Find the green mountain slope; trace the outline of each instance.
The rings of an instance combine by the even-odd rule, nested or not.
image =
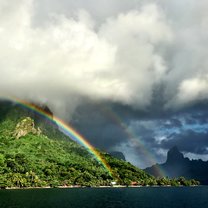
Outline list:
[[[0,102],[0,187],[37,187],[48,186],[52,187],[61,186],[79,185],[84,186],[92,186],[111,185],[111,182],[116,181],[117,184],[124,185],[130,185],[132,182],[143,185],[149,184],[154,186],[160,182],[157,180],[143,171],[135,167],[129,163],[115,158],[104,152],[100,152],[100,156],[106,160],[112,170],[112,177],[105,169],[87,150],[69,138],[59,131],[55,123],[50,122],[30,111],[19,106],[6,102]]]

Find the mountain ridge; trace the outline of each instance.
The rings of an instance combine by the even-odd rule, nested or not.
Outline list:
[[[145,169],[144,170],[151,175],[152,175],[156,177],[163,177],[163,175],[157,171],[158,168],[162,170],[166,175],[167,177],[172,178],[178,177],[182,176],[188,179],[192,179],[193,178],[199,181],[200,181],[201,184],[208,185],[208,175],[207,177],[208,169],[208,161],[196,160],[191,160],[183,155],[179,150],[177,146],[173,146],[167,153],[167,159],[165,163],[160,164],[156,164],[152,166]]]

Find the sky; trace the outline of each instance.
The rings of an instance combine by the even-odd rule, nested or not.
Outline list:
[[[156,163],[165,161],[168,149],[175,145],[189,158],[208,160],[208,109],[208,61],[207,57],[208,33],[207,29],[208,21],[208,2],[191,0],[176,1],[154,0],[75,0],[0,0],[0,97],[14,96],[29,101],[48,105],[54,114],[69,122],[95,146],[106,151],[119,151],[123,152],[127,160],[142,168]]]

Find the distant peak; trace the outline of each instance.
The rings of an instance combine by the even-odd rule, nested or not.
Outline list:
[[[170,148],[168,152],[180,153],[180,152],[177,146],[172,146],[174,147]]]
[[[183,155],[179,150],[177,146],[174,146],[168,151],[167,156],[167,162],[170,163],[175,163],[179,161],[184,159],[184,156]]]

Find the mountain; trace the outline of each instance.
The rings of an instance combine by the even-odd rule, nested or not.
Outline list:
[[[208,162],[206,161],[207,162],[200,160],[190,160],[189,158],[185,158],[183,154],[178,150],[177,146],[173,146],[168,152],[167,155],[167,159],[165,163],[161,164],[156,164],[151,167],[146,168],[145,171],[150,174],[156,177],[163,177],[162,173],[169,177],[174,178],[182,176],[188,179],[193,179],[191,178],[198,180],[202,184],[208,184]],[[162,170],[162,172],[161,171],[157,170]]]
[[[101,158],[106,161],[111,170],[111,174],[83,147],[78,144],[62,133],[57,126],[55,122],[49,121],[36,113],[19,105],[5,101],[1,101],[0,104],[0,187],[37,187],[48,186],[52,187],[57,186],[68,186],[72,185],[89,186],[111,185],[112,182],[122,185],[128,185],[135,181],[138,184],[147,184],[156,179],[137,167],[136,167],[127,162],[118,159],[105,152],[97,151]],[[52,115],[50,108],[39,106],[42,110],[45,109]]]
[[[126,161],[125,157],[123,153],[118,151],[112,151],[114,152],[110,152],[109,154],[114,157],[118,159]]]

